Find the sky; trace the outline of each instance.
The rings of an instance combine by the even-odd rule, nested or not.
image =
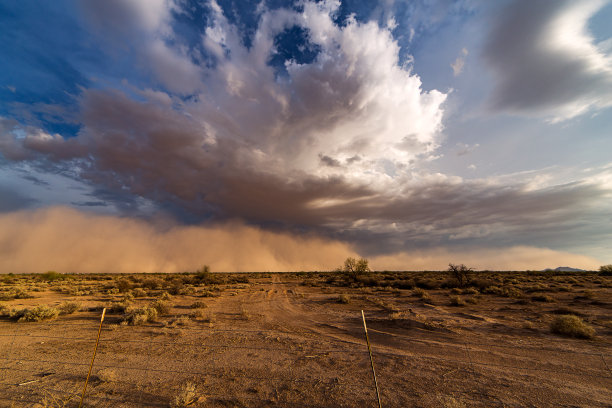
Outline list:
[[[366,257],[377,270],[444,270],[450,261],[479,269],[520,270],[565,266],[592,269],[612,262],[612,22],[612,2],[600,0],[471,0],[291,1],[269,0],[59,0],[52,2],[17,1],[0,3],[0,272],[141,272],[194,270],[206,263],[215,271],[329,270],[341,265],[346,256]]]

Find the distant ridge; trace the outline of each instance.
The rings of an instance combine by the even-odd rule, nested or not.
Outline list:
[[[558,267],[554,269],[548,268],[543,271],[546,271],[565,272],[586,272],[586,270],[575,268],[567,267],[563,266],[565,267]]]

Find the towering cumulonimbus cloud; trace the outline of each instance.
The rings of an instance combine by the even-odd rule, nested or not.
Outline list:
[[[94,31],[102,35],[109,30],[114,33],[109,42],[134,37],[123,45],[134,50],[139,61],[147,64],[160,86],[158,90],[138,88],[126,82],[124,90],[85,89],[80,97],[82,129],[75,139],[64,139],[58,135],[28,133],[24,139],[3,140],[5,156],[17,159],[69,160],[80,168],[82,178],[119,190],[125,190],[153,200],[175,203],[197,213],[258,219],[258,215],[231,201],[243,202],[261,194],[276,202],[283,201],[290,213],[327,199],[343,200],[369,196],[395,187],[397,179],[410,173],[412,159],[431,153],[439,143],[445,93],[422,90],[420,78],[399,62],[399,47],[388,29],[373,22],[361,23],[351,18],[342,27],[333,21],[339,2],[305,2],[302,11],[283,9],[263,11],[251,45],[245,45],[237,27],[231,23],[213,0],[209,24],[200,38],[210,63],[199,61],[195,51],[168,44],[180,40],[172,31],[171,11],[180,9],[180,3],[156,2],[152,9],[135,4],[86,2],[82,6]],[[269,62],[278,50],[277,37],[297,26],[317,53],[311,61],[286,60],[281,68]],[[138,24],[116,29],[115,16],[127,14]]]

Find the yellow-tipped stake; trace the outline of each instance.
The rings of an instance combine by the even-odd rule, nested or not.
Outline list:
[[[382,408],[382,406],[377,382],[377,378],[375,372],[370,344],[367,330],[365,316],[363,310],[361,310],[365,334],[366,341],[368,349],[371,365],[375,386],[378,404],[379,408]]]
[[[80,408],[82,407],[86,391],[87,386],[93,367],[96,354],[100,337],[102,326],[102,325],[105,315],[106,308],[103,308],[101,319],[96,342],[92,359],[89,370],[84,387],[79,407]]]

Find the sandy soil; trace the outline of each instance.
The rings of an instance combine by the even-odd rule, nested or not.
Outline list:
[[[365,311],[383,407],[612,407],[612,278],[592,275],[571,279],[577,284],[566,284],[560,279],[541,292],[552,294],[554,301],[536,301],[526,294],[518,299],[489,294],[474,294],[477,303],[451,307],[449,289],[427,290],[430,300],[423,301],[413,289],[397,289],[381,285],[373,287],[345,287],[326,284],[324,276],[307,277],[291,274],[251,276],[248,283],[216,285],[215,297],[204,297],[206,286],[195,286],[195,294],[172,296],[170,312],[156,321],[136,326],[121,324],[121,313],[110,313],[105,320],[84,406],[99,407],[170,406],[189,381],[196,386],[186,406],[201,407],[356,407],[377,406],[376,397],[360,311]],[[79,301],[85,309],[47,322],[17,323],[6,318],[0,319],[0,407],[77,407],[94,349],[101,307],[124,296],[118,293],[75,296],[51,290],[52,284],[41,284],[34,298],[0,302],[9,308],[30,307],[37,304],[56,305],[63,301]],[[550,323],[564,306],[583,317],[597,332],[594,340],[563,337],[550,332]],[[194,301],[206,303],[203,317],[177,319],[190,314]],[[134,304],[147,304],[155,299],[154,295],[134,299]],[[82,276],[80,286],[99,284]],[[571,290],[558,290],[563,284]]]

